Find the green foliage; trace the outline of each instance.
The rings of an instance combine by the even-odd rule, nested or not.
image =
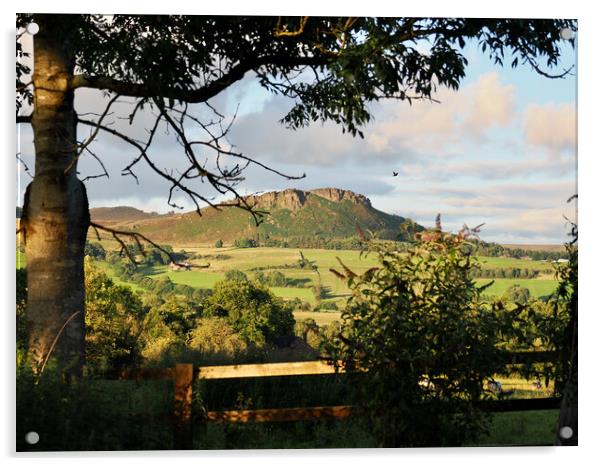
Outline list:
[[[115,285],[105,273],[97,269],[88,257],[85,264],[86,304],[86,358],[88,370],[92,372],[102,372],[127,367],[133,367],[141,362],[139,336],[142,330],[142,322],[147,310],[142,304],[141,300],[127,287]]]
[[[234,246],[238,248],[253,248],[258,246],[257,242],[254,239],[250,238],[239,238],[234,241]]]
[[[197,325],[197,320],[203,315],[203,302],[199,303],[188,299],[180,295],[173,294],[167,296],[163,299],[163,303],[156,308],[163,321],[170,329],[175,334],[182,337],[186,335]]]
[[[283,273],[277,270],[271,270],[266,273],[259,271],[255,272],[254,277],[257,282],[262,285],[265,285],[269,287],[285,287],[289,285],[289,282],[286,277]]]
[[[319,282],[317,283],[310,288],[312,292],[318,308],[323,308],[322,302],[321,304],[322,299],[326,298],[328,294],[328,288],[322,285],[321,281],[317,281]]]
[[[223,246],[223,241],[220,239],[218,239],[215,243],[214,247],[217,248],[222,248]]]
[[[141,384],[134,382],[97,380],[88,378],[76,380],[66,380],[57,368],[50,363],[46,368],[41,378],[35,377],[25,360],[24,352],[20,352],[17,362],[16,381],[16,450],[26,452],[124,450],[157,449],[170,448],[172,444],[172,430],[163,420],[161,414],[169,411],[172,402],[169,390],[164,382],[148,382]],[[26,433],[36,431],[41,436],[38,444],[30,445],[25,442]]]
[[[338,306],[337,306],[336,302],[332,301],[327,301],[329,302],[321,302],[320,305],[320,309],[323,310],[330,311],[334,311],[338,310]]]
[[[572,241],[566,245],[566,252],[570,262],[558,267],[557,274],[559,281],[558,287],[548,304],[548,312],[542,316],[539,323],[543,346],[547,349],[556,351],[558,355],[557,363],[553,367],[553,371],[549,376],[554,380],[557,393],[561,393],[569,383],[576,390],[577,384],[577,336],[578,308],[578,263],[577,226],[573,223],[572,236]]]
[[[475,272],[474,276],[482,278],[521,278],[530,279],[537,278],[540,272],[540,271],[536,269],[531,269],[514,267],[512,268],[499,268],[491,269],[493,268],[480,269]]]
[[[416,233],[423,231],[424,227],[421,226],[411,219],[407,218],[400,224],[399,230],[399,240],[406,242],[414,242],[416,238],[415,237]]]
[[[239,270],[233,269],[227,271],[224,276],[224,279],[228,281],[240,281],[244,282],[248,281],[248,278],[246,274]]]
[[[208,301],[207,316],[224,317],[227,321],[242,337],[245,341],[261,347],[268,343],[276,343],[279,337],[293,335],[294,319],[290,307],[286,306],[283,301],[277,298],[265,287],[248,281],[224,280],[216,284],[212,295]]]
[[[540,60],[550,67],[558,66],[562,28],[576,29],[576,22],[568,20],[540,20],[445,18],[392,18],[300,17],[148,15],[113,15],[111,21],[100,15],[71,15],[63,18],[63,40],[69,42],[80,71],[83,75],[105,77],[129,83],[144,83],[143,96],[161,96],[175,100],[201,101],[218,93],[251,70],[259,70],[259,85],[270,91],[296,97],[293,108],[283,117],[283,122],[295,129],[316,120],[333,121],[352,134],[361,134],[360,129],[370,118],[368,107],[370,102],[384,98],[406,99],[407,89],[411,88],[416,98],[431,98],[436,84],[456,90],[464,75],[467,62],[463,50],[467,41],[474,40],[495,63],[502,65],[505,54],[514,57],[511,67],[524,62],[535,68]],[[198,76],[215,76],[219,72],[230,78],[224,83],[215,78],[200,90],[206,94],[190,91],[198,87]],[[31,90],[17,81],[17,109],[24,99],[31,99]],[[301,66],[312,68],[311,79],[290,80]],[[17,25],[21,27],[37,17],[22,14],[17,17]],[[17,65],[17,79],[27,71]],[[17,46],[17,54],[28,53]],[[220,58],[218,67],[215,60],[216,54]],[[101,84],[91,79],[90,85]]]
[[[368,371],[357,375],[355,384],[357,400],[365,409],[381,446],[444,446],[459,445],[476,438],[487,428],[487,417],[475,405],[484,395],[484,381],[503,370],[498,345],[501,335],[512,331],[512,313],[506,312],[500,304],[490,305],[481,300],[481,290],[470,277],[477,265],[473,256],[473,247],[467,240],[466,231],[454,236],[435,231],[424,236],[407,254],[379,251],[380,266],[358,275],[346,267],[339,275],[347,280],[352,293],[342,314],[343,322],[342,334],[329,346],[332,356],[343,361],[346,369]]]
[[[140,336],[140,340],[141,354],[144,359],[144,364],[152,366],[173,366],[173,362],[181,362],[180,356],[185,349],[185,336],[176,334],[174,330],[165,321],[165,316],[159,309],[161,303],[151,307],[144,321],[144,329]]]
[[[200,360],[205,362],[210,361],[226,361],[231,362],[237,359],[247,348],[247,344],[244,340],[225,319],[217,317],[200,318],[195,328],[190,332],[187,344],[188,348],[199,353]]]
[[[100,243],[93,243],[86,241],[84,252],[85,255],[92,257],[97,260],[105,260],[106,256],[106,251]]]
[[[502,296],[501,299],[508,302],[519,304],[524,306],[528,304],[530,297],[530,292],[528,288],[521,287],[520,285],[513,285],[506,290]]]

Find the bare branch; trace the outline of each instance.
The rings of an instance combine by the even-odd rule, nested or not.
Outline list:
[[[112,105],[119,97],[118,93],[110,100],[97,122],[96,128],[94,128],[87,140],[78,146],[79,147],[78,151],[64,171],[64,174],[66,174],[74,167],[80,156],[84,151],[93,141],[96,137],[100,129],[99,126],[107,115],[109,114],[109,110]]]
[[[94,179],[104,177],[110,178],[109,174],[104,164],[100,158],[88,147],[86,147],[85,150],[87,152],[96,160],[101,167],[103,171],[103,173],[96,175],[90,175],[86,177],[81,181],[84,182],[90,179]]]
[[[28,166],[22,158],[21,155],[21,153],[16,153],[16,157],[17,161],[23,165],[25,173],[26,172],[33,180],[33,177],[30,172],[30,170]]]
[[[303,178],[305,174],[301,176],[291,176],[281,172],[236,151],[227,139],[227,135],[236,117],[236,113],[223,124],[224,116],[213,107],[208,105],[213,114],[209,121],[204,121],[189,112],[188,103],[174,107],[172,102],[167,103],[163,99],[153,98],[151,102],[153,108],[158,110],[153,127],[148,131],[149,135],[147,141],[139,141],[99,121],[79,119],[79,123],[94,127],[96,132],[102,130],[120,139],[136,149],[138,154],[122,171],[122,175],[131,176],[138,182],[134,167],[142,161],[157,174],[170,183],[167,202],[172,208],[183,209],[175,200],[176,193],[181,192],[194,204],[197,214],[202,215],[203,203],[217,210],[227,207],[237,207],[248,211],[252,216],[256,225],[261,223],[266,212],[254,208],[252,196],[240,196],[235,187],[244,180],[243,171],[252,164],[290,180]],[[182,171],[166,170],[161,168],[149,156],[148,152],[161,122],[166,122],[166,132],[175,134],[177,141],[181,146],[188,165]],[[234,200],[219,203],[201,194],[190,184],[196,180],[209,183],[219,194],[234,196]],[[190,131],[190,123],[194,123],[194,130],[201,129],[202,139],[191,139],[191,134],[197,135],[199,131]],[[215,158],[209,159],[205,153],[201,153],[202,149],[210,150]],[[211,159],[211,167],[206,166]],[[233,166],[228,164],[228,160],[233,162]]]
[[[180,263],[173,254],[141,233],[114,229],[94,222],[90,222],[90,226],[95,229],[98,237],[100,240],[100,236],[97,230],[101,230],[111,234],[114,239],[121,245],[123,251],[134,265],[138,265],[122,237],[128,237],[133,239],[141,253],[145,255],[144,249],[142,245],[142,241],[149,243],[155,248],[164,253],[169,257],[170,261],[176,265],[185,266],[185,264]],[[188,264],[188,267],[204,268],[208,268],[211,264],[201,265],[192,265]]]

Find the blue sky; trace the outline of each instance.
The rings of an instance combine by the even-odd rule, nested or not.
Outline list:
[[[372,121],[364,129],[365,139],[353,138],[332,124],[317,124],[292,132],[277,122],[291,107],[290,100],[265,93],[250,76],[234,86],[212,103],[230,116],[238,106],[238,113],[229,138],[238,150],[272,167],[293,175],[308,174],[303,180],[289,181],[257,168],[249,169],[239,191],[246,193],[289,188],[310,189],[330,186],[348,189],[367,195],[378,209],[412,218],[425,225],[432,225],[437,212],[442,214],[444,228],[456,230],[466,222],[470,227],[485,222],[482,239],[507,243],[563,243],[568,232],[565,217],[574,218],[574,207],[565,202],[576,190],[576,76],[553,80],[537,74],[528,67],[496,66],[470,42],[464,51],[469,63],[459,91],[440,89],[435,96],[441,103],[417,102],[410,107],[406,102],[384,102],[371,105]],[[132,205],[143,209],[164,212],[172,209],[166,202],[169,186],[148,170],[138,170],[139,186],[120,175],[121,169],[136,155],[117,141],[102,134],[91,147],[103,160],[111,176],[107,179],[92,179],[86,182],[91,206]],[[174,140],[164,136],[153,148],[152,158],[164,168],[177,167],[182,154]],[[78,90],[76,96],[78,112],[101,111],[105,101],[96,91]],[[23,158],[31,168],[33,151],[30,129],[24,127],[21,138]],[[99,167],[91,157],[83,157],[79,168],[82,176],[98,173]],[[575,51],[565,46],[563,53],[563,67],[575,65]],[[20,197],[28,179],[21,166],[18,192]],[[144,134],[144,115],[138,127],[126,129],[135,134]],[[115,107],[116,114],[127,114],[128,104]],[[182,198],[180,203],[189,209],[193,206]]]

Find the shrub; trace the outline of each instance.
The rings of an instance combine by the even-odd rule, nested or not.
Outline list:
[[[106,251],[100,243],[94,243],[86,242],[84,252],[85,256],[90,256],[98,260],[105,260],[106,256]]]
[[[248,281],[248,277],[247,276],[244,272],[238,270],[232,269],[234,270],[228,270],[225,274],[224,279],[228,281]]]
[[[185,337],[196,325],[196,320],[201,317],[203,312],[202,304],[191,301],[184,296],[172,294],[165,297],[163,303],[156,308],[159,315],[167,326],[178,336]]]
[[[138,339],[141,329],[141,323],[147,310],[142,304],[140,298],[133,293],[130,288],[116,285],[112,281],[105,273],[97,269],[88,257],[85,261],[86,311],[86,352],[87,370],[94,372],[103,372],[136,365],[140,362],[140,347]]]
[[[527,305],[529,301],[530,297],[530,293],[529,288],[521,287],[518,283],[508,288],[502,295],[501,299],[505,301],[522,305]]]
[[[266,281],[269,286],[278,287],[283,287],[287,285],[287,280],[285,276],[282,272],[275,270],[276,271],[271,271],[266,274]]]
[[[239,238],[241,239],[236,239],[234,243],[234,246],[238,248],[253,248],[258,246],[256,241],[254,239],[248,238]]]
[[[337,303],[333,301],[330,301],[326,302],[321,302],[320,304],[320,308],[321,310],[332,311],[337,311],[338,309]]]
[[[213,294],[208,300],[207,316],[224,317],[227,321],[243,338],[248,343],[252,343],[260,347],[268,343],[275,343],[279,337],[292,335],[295,321],[290,307],[285,305],[284,301],[275,297],[268,289],[260,285],[247,281],[226,280],[216,283]]]
[[[222,248],[223,246],[223,241],[220,239],[219,239],[215,242],[214,247],[217,248]]]
[[[190,332],[187,344],[189,349],[199,352],[203,361],[212,360],[232,360],[245,351],[248,346],[243,339],[225,319],[216,317],[199,319],[195,328]]]
[[[470,277],[476,266],[472,246],[467,240],[468,234],[465,230],[454,236],[437,230],[424,235],[406,254],[378,250],[380,266],[358,275],[344,266],[344,273],[336,273],[346,280],[352,293],[342,314],[343,323],[342,334],[334,339],[329,348],[333,358],[340,359],[348,371],[363,370],[355,375],[355,394],[358,404],[364,407],[380,444],[386,447],[448,446],[461,444],[475,438],[487,428],[487,416],[478,409],[477,403],[485,396],[484,381],[504,369],[497,346],[499,335],[512,329],[507,325],[512,316],[499,307],[484,303],[480,298],[481,290]]]

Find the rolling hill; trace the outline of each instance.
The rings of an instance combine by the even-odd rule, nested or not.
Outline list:
[[[96,208],[91,210],[91,216],[94,221],[108,226],[136,231],[147,235],[155,240],[171,244],[186,245],[210,244],[221,238],[226,244],[243,237],[284,239],[305,236],[318,236],[326,238],[345,238],[357,236],[357,225],[381,238],[394,239],[399,233],[401,224],[405,218],[385,213],[374,208],[367,197],[350,191],[333,188],[324,188],[307,191],[289,189],[246,198],[256,209],[267,212],[261,225],[257,227],[252,217],[247,211],[226,205],[219,211],[212,208],[203,208],[201,217],[195,212],[163,214],[149,213],[130,207]]]

